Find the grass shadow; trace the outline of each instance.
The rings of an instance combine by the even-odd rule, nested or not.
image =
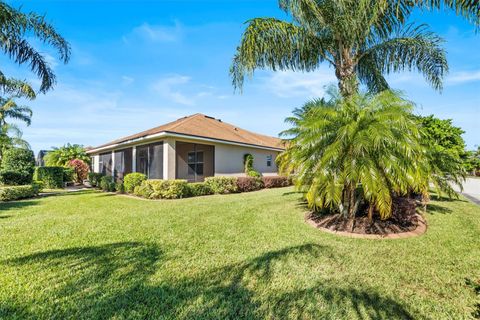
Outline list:
[[[413,319],[412,315],[395,299],[387,297],[370,288],[353,288],[343,283],[328,280],[283,290],[274,290],[270,287],[280,273],[289,273],[288,267],[297,265],[306,259],[317,264],[325,260],[335,261],[335,253],[330,247],[314,244],[299,245],[269,252],[247,261],[198,272],[193,275],[175,276],[171,278],[165,275],[159,281],[157,272],[164,267],[164,254],[156,245],[134,242],[123,242],[92,247],[72,248],[42,252],[2,262],[18,268],[25,266],[46,270],[51,283],[40,284],[43,296],[23,305],[19,301],[25,301],[28,297],[21,297],[0,304],[0,318],[24,318],[29,317],[89,319],[109,318],[227,319],[346,318],[353,313],[364,319]],[[155,274],[157,281],[151,280]]]
[[[37,205],[41,202],[37,200],[26,199],[24,200],[20,200],[5,202],[0,202],[0,212],[4,211],[13,210],[17,210],[28,207]]]
[[[432,214],[449,214],[453,212],[453,210],[444,206],[431,203],[428,203],[427,206],[427,213]]]

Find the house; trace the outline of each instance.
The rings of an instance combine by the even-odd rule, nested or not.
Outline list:
[[[45,157],[47,153],[51,152],[51,150],[40,150],[36,158],[35,163],[36,161],[36,166],[42,167],[46,165],[45,164],[44,157]]]
[[[98,146],[87,151],[92,158],[92,167],[94,172],[99,172],[121,179],[130,172],[140,172],[146,174],[149,179],[185,179],[192,182],[203,181],[205,177],[214,176],[244,176],[244,154],[251,154],[254,158],[254,169],[264,175],[277,175],[277,169],[275,161],[278,154],[284,150],[281,139],[251,132],[206,115],[200,114],[194,114],[163,125]]]

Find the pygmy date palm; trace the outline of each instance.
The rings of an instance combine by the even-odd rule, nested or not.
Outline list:
[[[423,74],[426,80],[436,89],[442,89],[442,79],[448,68],[445,52],[441,45],[443,40],[424,25],[404,25],[412,10],[414,1],[360,0],[279,0],[280,8],[292,17],[291,22],[270,18],[257,18],[250,20],[238,47],[230,70],[234,87],[242,89],[245,76],[252,76],[255,69],[290,70],[307,72],[316,70],[322,63],[327,62],[335,71],[340,91],[343,96],[348,96],[357,92],[359,83],[366,85],[370,91],[377,92],[390,88],[383,75],[404,70],[415,70]],[[426,2],[420,5],[427,6]]]
[[[377,94],[356,94],[346,99],[337,94],[328,100],[315,100],[306,104],[304,108],[295,111],[295,116],[286,120],[294,126],[281,134],[287,137],[287,149],[279,158],[280,170],[286,173],[295,172],[297,187],[306,194],[306,198],[310,207],[317,209],[329,209],[334,212],[339,212],[346,217],[353,218],[362,204],[368,204],[370,216],[376,211],[383,219],[390,217],[392,210],[392,200],[394,196],[403,196],[412,193],[424,194],[428,191],[429,169],[426,159],[426,151],[420,140],[421,135],[420,128],[411,114],[413,105],[390,90]]]

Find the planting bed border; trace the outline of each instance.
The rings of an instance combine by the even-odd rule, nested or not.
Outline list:
[[[357,233],[342,231],[336,231],[320,226],[307,215],[305,218],[305,221],[312,226],[324,232],[341,236],[354,238],[365,239],[402,239],[414,237],[419,236],[425,233],[427,229],[427,223],[423,216],[419,214],[416,214],[418,220],[418,224],[416,229],[412,231],[403,232],[397,233],[391,233],[383,235],[379,234],[365,234]]]

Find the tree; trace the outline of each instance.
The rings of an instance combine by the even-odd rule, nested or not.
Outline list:
[[[17,125],[9,122],[9,120],[15,120],[23,122],[28,126],[31,124],[31,120],[32,112],[30,108],[26,106],[21,106],[16,103],[13,97],[8,99],[2,98],[0,96],[0,159],[5,148],[17,147],[29,149],[30,147],[28,143],[22,138],[22,131]]]
[[[292,117],[286,120],[294,126],[281,134],[287,137],[287,149],[279,158],[280,170],[285,173],[295,171],[297,187],[306,194],[306,199],[310,207],[316,209],[326,209],[340,213],[346,218],[354,218],[362,203],[367,204],[370,217],[376,212],[384,219],[390,218],[392,211],[392,200],[394,196],[405,196],[411,193],[427,194],[429,182],[429,169],[421,139],[421,130],[411,113],[413,105],[392,91],[384,91],[378,94],[357,94],[346,99],[335,93],[328,99],[314,100],[306,104],[303,109],[297,109]]]
[[[465,143],[462,137],[464,132],[461,128],[453,126],[451,119],[439,119],[432,115],[425,117],[419,116],[415,117],[422,127],[422,142],[427,150],[427,154],[432,171],[432,183],[437,185],[438,189],[443,191],[450,197],[457,195],[451,186],[453,182],[461,187],[466,177],[465,163],[467,156],[465,149]]]
[[[23,13],[19,10],[15,9],[3,2],[0,2],[0,49],[14,61],[20,65],[28,64],[30,68],[41,80],[39,91],[44,93],[53,87],[55,83],[55,75],[44,55],[30,44],[29,40],[32,35],[43,43],[49,45],[57,50],[60,60],[67,64],[70,56],[70,47],[67,41],[61,36],[57,32],[54,27],[45,20],[45,17],[32,12],[28,13]],[[0,70],[0,86],[6,94],[18,93],[27,95],[32,100],[35,96],[35,92],[27,82],[10,78],[7,78]]]
[[[82,145],[74,144],[70,144],[68,143],[62,147],[58,148],[53,148],[54,150],[47,153],[44,158],[46,166],[61,166],[65,167],[73,160],[77,159],[82,161],[88,164],[90,163],[90,157],[86,153],[85,149]]]
[[[272,18],[257,18],[250,20],[235,54],[230,71],[235,88],[242,88],[245,76],[252,76],[255,69],[289,70],[309,72],[315,70],[324,62],[328,63],[335,71],[340,91],[343,96],[350,96],[358,92],[359,83],[366,85],[371,92],[379,92],[390,88],[384,74],[406,70],[416,70],[424,75],[425,79],[436,89],[441,89],[443,76],[448,70],[446,55],[442,45],[443,40],[424,25],[404,24],[413,9],[409,1],[349,0],[279,0],[280,8],[292,17],[292,23]],[[427,5],[427,3],[418,1],[418,4]]]

